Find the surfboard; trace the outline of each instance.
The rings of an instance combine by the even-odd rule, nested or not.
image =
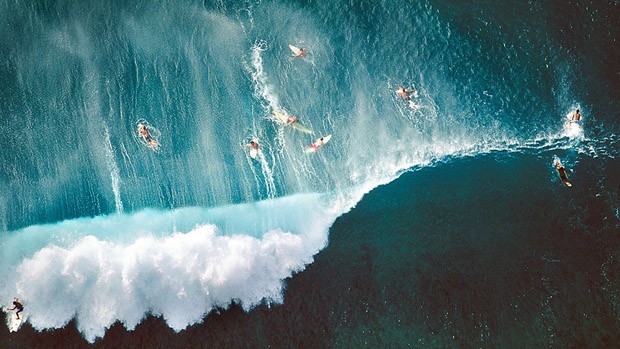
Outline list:
[[[254,148],[251,147],[249,153],[249,154],[252,159],[256,159],[256,158],[258,155],[258,149]]]
[[[299,56],[302,52],[301,48],[297,47],[293,45],[289,44],[289,48],[290,48],[294,55],[292,56]]]
[[[315,153],[324,145],[331,140],[332,136],[331,134],[326,136],[325,136],[318,139],[311,145],[304,150],[304,152],[308,154]]]
[[[299,131],[311,135],[315,132],[311,130],[301,125],[300,125],[298,121],[294,123],[290,124],[287,124],[288,118],[288,116],[284,114],[277,111],[274,111],[274,115],[278,121],[282,123],[285,126],[289,126]]]
[[[6,316],[7,317],[6,322],[9,332],[16,332],[21,327],[23,319],[24,319],[24,311],[20,312],[20,317],[21,318],[17,319],[14,311],[9,311]]]
[[[582,131],[582,127],[579,120],[579,122],[577,122],[570,120],[567,124],[567,133],[569,137],[574,137],[579,135]]]

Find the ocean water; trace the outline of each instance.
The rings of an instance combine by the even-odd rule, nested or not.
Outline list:
[[[237,1],[189,2],[1,1],[2,35],[0,81],[0,257],[0,299],[8,307],[15,296],[25,304],[25,324],[15,334],[0,326],[0,347],[54,347],[614,347],[620,337],[620,169],[618,135],[620,100],[620,4],[616,1],[523,3],[419,1],[407,3],[383,1]],[[137,123],[147,121],[162,147],[152,152],[137,135]],[[273,111],[296,115],[313,136],[278,124]],[[398,85],[419,90],[413,109],[394,92]],[[552,164],[557,158],[568,168],[572,189],[562,185]],[[328,133],[334,137],[314,155],[304,154],[304,148]],[[289,43],[310,49],[307,58],[290,58]],[[568,127],[567,120],[577,107],[582,111],[582,127]],[[262,155],[252,160],[246,143],[257,138]]]

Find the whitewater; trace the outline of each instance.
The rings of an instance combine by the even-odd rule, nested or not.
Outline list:
[[[391,181],[403,173],[458,158],[500,151],[537,153],[542,151],[574,149],[587,156],[617,157],[617,150],[605,146],[618,140],[605,123],[590,116],[590,107],[576,98],[569,61],[561,48],[549,41],[513,41],[507,34],[501,46],[484,47],[445,22],[433,6],[424,2],[405,8],[384,2],[366,10],[390,16],[394,24],[375,23],[372,33],[364,29],[367,24],[344,5],[335,11],[327,6],[318,11],[279,2],[244,2],[228,5],[138,3],[129,6],[61,1],[49,8],[39,3],[27,7],[4,3],[3,22],[15,25],[1,30],[9,40],[1,50],[5,63],[1,114],[2,165],[0,299],[6,303],[18,296],[25,306],[25,321],[38,331],[65,327],[74,318],[79,331],[92,343],[117,321],[130,331],[149,315],[160,316],[177,332],[202,321],[206,315],[235,303],[248,310],[262,304],[281,303],[286,280],[304,269],[328,243],[330,226],[372,189]],[[161,148],[156,153],[141,143],[136,131],[136,121],[145,119],[156,129]],[[312,137],[276,123],[274,110],[297,116],[302,124],[316,132]],[[412,109],[394,92],[399,85],[418,88],[420,109]],[[589,131],[567,128],[567,116],[580,107]],[[333,139],[314,156],[302,151],[318,137],[333,134]],[[534,43],[543,52],[517,64],[508,61]],[[310,48],[306,59],[291,59],[288,43]],[[515,73],[527,65],[540,65],[536,76],[517,78]],[[259,139],[262,155],[251,160],[246,143]],[[487,50],[502,51],[479,62],[468,59]],[[392,26],[411,28],[403,39]],[[522,117],[536,104],[537,117]],[[527,84],[550,75],[545,83]],[[529,86],[523,94],[521,79]]]

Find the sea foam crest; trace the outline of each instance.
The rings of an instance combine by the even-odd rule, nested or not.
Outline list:
[[[88,341],[93,342],[118,320],[130,331],[148,314],[162,317],[173,330],[180,331],[193,324],[201,322],[204,316],[216,308],[226,308],[234,301],[246,310],[262,303],[282,302],[283,280],[312,261],[314,254],[326,245],[328,228],[334,220],[334,213],[328,207],[321,208],[320,195],[307,194],[255,204],[248,204],[212,209],[180,209],[172,215],[168,212],[161,213],[180,221],[199,220],[210,215],[210,221],[230,221],[231,225],[201,224],[186,232],[178,231],[168,235],[150,234],[136,234],[134,239],[115,236],[113,231],[102,232],[92,235],[83,234],[90,227],[105,230],[106,221],[99,218],[71,225],[77,230],[71,244],[63,241],[61,230],[67,229],[67,222],[40,227],[40,231],[57,228],[60,234],[37,234],[32,226],[2,241],[3,254],[24,241],[24,232],[30,233],[30,239],[45,239],[33,245],[31,255],[24,259],[12,253],[0,274],[7,283],[2,290],[3,300],[18,296],[25,306],[26,321],[38,330],[62,328],[75,317],[78,329]],[[260,216],[270,210],[282,213],[282,217],[268,217],[265,232],[233,233],[230,227],[239,228],[245,225],[243,217],[235,224],[235,217],[251,211]],[[135,230],[130,216],[124,220],[128,227]],[[276,227],[284,220],[282,226],[291,228],[289,232]],[[108,218],[109,223],[120,218],[116,215]],[[144,212],[136,215],[144,218]],[[119,225],[111,224],[117,230]]]

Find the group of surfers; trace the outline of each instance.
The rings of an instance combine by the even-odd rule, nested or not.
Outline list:
[[[149,147],[155,151],[159,148],[160,144],[150,133],[147,125],[140,123],[138,125],[138,133]],[[573,185],[568,181],[567,170],[561,163],[559,159],[555,159],[554,166],[556,168],[563,183],[569,187]],[[396,93],[402,97],[406,101],[411,101],[411,94],[417,95],[417,91],[414,89],[406,89],[401,86],[398,86]],[[20,320],[19,313],[23,311],[24,307],[20,302],[18,298],[15,298],[13,302],[13,307],[6,310],[16,310],[16,319]],[[581,121],[581,115],[578,108],[568,123],[579,125]],[[304,58],[308,52],[307,48],[301,48],[299,52],[291,54],[293,58]],[[310,146],[316,150],[324,144],[322,137]],[[285,125],[291,125],[298,122],[298,118],[294,116],[289,116]],[[257,140],[251,140],[247,146],[254,149],[258,150],[259,145]]]
[[[308,48],[303,47],[296,51],[292,53],[291,56],[293,59],[298,58],[305,58],[308,52]],[[309,146],[309,148],[313,148],[314,150],[318,150],[321,146],[325,144],[324,137],[321,137],[315,142]],[[285,124],[286,126],[291,125],[298,122],[299,120],[296,116],[289,115],[287,119]],[[252,149],[259,150],[259,144],[257,140],[253,139],[246,145]]]
[[[161,144],[154,138],[150,134],[147,125],[140,123],[138,126],[138,132],[145,142],[151,149],[156,151]],[[569,187],[573,185],[568,181],[567,172],[568,172],[557,158],[554,162],[555,169],[556,168],[563,183]],[[411,94],[417,95],[417,91],[414,89],[407,89],[401,86],[398,86],[395,92],[399,95],[406,101],[411,102]],[[297,52],[290,55],[294,58],[305,58],[309,50],[306,48],[300,48]],[[579,125],[581,121],[581,115],[578,108],[569,122],[571,124]],[[316,150],[324,144],[322,136],[314,143],[309,147],[313,147]],[[253,149],[258,150],[259,146],[258,141],[253,139],[246,145]],[[288,116],[286,123],[286,125],[291,125],[298,122],[298,118],[294,116]]]
[[[568,171],[561,163],[559,159],[554,159],[554,167],[556,168],[561,179],[564,184],[569,187],[572,187],[572,185],[569,181],[567,175]],[[408,90],[400,86],[397,87],[396,93],[400,95],[405,101],[411,101],[410,94],[416,94],[416,89]],[[569,122],[569,125],[579,125],[581,121],[581,115],[579,109],[577,109]]]
[[[160,143],[150,135],[147,125],[140,123],[138,126],[138,133],[152,150],[158,150]],[[569,187],[573,187],[572,186],[567,177],[568,171],[561,163],[559,159],[555,159],[554,164],[563,183]],[[403,99],[407,101],[411,100],[410,95],[417,92],[415,89],[406,89],[400,86],[398,86],[396,93],[400,95]],[[13,302],[13,308],[7,309],[8,310],[16,310],[16,318],[20,319],[19,314],[24,308],[17,297]],[[581,121],[581,115],[578,108],[568,123],[579,125]],[[292,54],[293,58],[303,58],[308,52],[306,48],[302,48],[298,54]],[[323,145],[323,136],[310,146],[316,150]],[[257,140],[252,140],[246,145],[257,150],[258,150],[259,145]],[[293,116],[289,116],[286,125],[290,125],[298,121],[298,118]]]
[[[138,123],[138,133],[142,138],[145,143],[154,151],[158,150],[161,144],[153,137],[149,131],[149,126],[143,123]],[[16,310],[16,319],[20,320],[19,313],[24,310],[24,306],[20,303],[18,298],[14,298],[13,304],[13,308],[7,308],[8,311]],[[293,54],[293,58],[303,58],[307,53],[307,48],[302,48],[298,54]],[[289,125],[298,122],[298,118],[293,116],[289,116],[286,124]],[[258,141],[252,140],[248,145],[253,148],[258,149]],[[315,143],[310,146],[317,148],[321,146]],[[322,141],[323,137],[318,140]]]
[[[138,127],[138,132],[144,141],[151,149],[155,151],[159,149],[160,143],[150,134],[149,129],[147,125],[139,122]],[[300,48],[298,52],[292,54],[291,56],[294,58],[305,58],[308,52],[307,48]],[[288,116],[287,120],[286,125],[291,125],[298,122],[298,118],[294,116]],[[247,145],[252,148],[257,149],[259,148],[258,141],[253,140]],[[319,148],[323,144],[316,144],[323,141],[323,137],[322,136],[318,141],[314,143],[309,147]]]

